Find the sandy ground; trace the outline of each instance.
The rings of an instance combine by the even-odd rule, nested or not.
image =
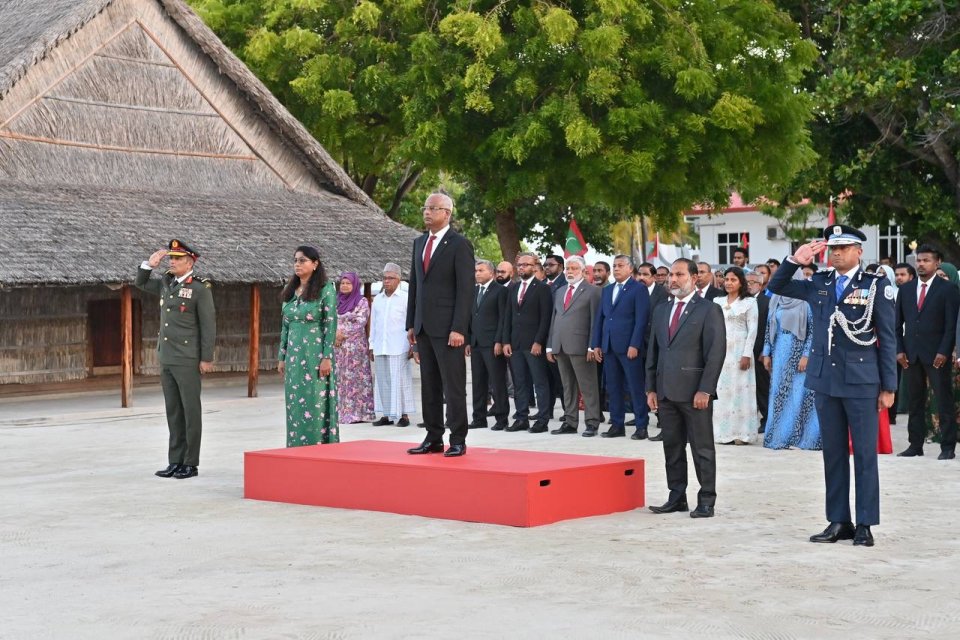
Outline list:
[[[166,428],[159,388],[138,389],[134,409],[119,409],[116,394],[8,400],[0,403],[0,638],[194,639],[289,638],[751,638],[945,638],[960,635],[960,515],[960,461],[937,462],[937,447],[928,445],[925,458],[881,457],[882,517],[873,549],[811,544],[806,538],[823,527],[821,456],[816,452],[764,450],[760,447],[718,447],[718,517],[692,521],[686,514],[656,515],[644,510],[525,529],[376,513],[247,501],[242,498],[242,452],[284,446],[282,391],[274,379],[264,381],[259,399],[245,399],[245,385],[227,382],[205,388],[205,428],[200,477],[186,481],[157,479],[152,472],[165,465]],[[662,450],[657,442],[482,431],[471,431],[468,445],[642,457],[647,461],[648,502],[660,504],[666,496]],[[349,424],[343,428],[343,440],[377,438],[419,443],[422,430]],[[893,431],[896,450],[906,445],[905,417]]]

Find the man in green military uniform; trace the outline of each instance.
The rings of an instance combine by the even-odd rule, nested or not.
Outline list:
[[[155,473],[159,477],[183,479],[197,476],[202,427],[201,390],[201,374],[212,372],[216,327],[214,305],[210,282],[194,275],[193,268],[199,254],[181,241],[170,240],[169,248],[156,251],[139,268],[135,284],[140,289],[160,296],[160,326],[158,340],[158,360],[161,366],[161,378],[170,437],[168,467]],[[169,271],[161,278],[151,278],[152,271],[158,267],[164,256],[169,256]]]

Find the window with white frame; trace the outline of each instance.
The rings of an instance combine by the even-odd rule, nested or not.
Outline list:
[[[878,242],[878,259],[889,258],[894,265],[903,261],[905,256],[909,251],[905,239],[902,235],[902,230],[900,226],[895,224],[879,227]]]
[[[749,244],[749,233],[718,233],[718,264],[723,265],[732,264],[733,252],[735,248],[742,247],[747,248]]]

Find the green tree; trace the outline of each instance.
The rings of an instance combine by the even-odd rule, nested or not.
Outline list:
[[[496,232],[503,256],[512,259],[536,222],[553,235],[543,242],[560,242],[570,216],[576,215],[595,246],[608,246],[611,224],[640,212],[664,229],[677,227],[681,211],[697,202],[725,202],[732,188],[748,196],[776,189],[814,159],[805,126],[810,114],[810,97],[795,89],[818,52],[800,36],[798,26],[770,0],[458,0],[192,0],[206,20],[343,164],[353,178],[393,215],[425,169],[455,174],[478,204],[473,210],[479,225]]]
[[[791,12],[817,42],[823,54],[811,81],[816,84],[817,119],[811,131],[822,160],[809,172],[799,176],[785,200],[798,201],[799,195],[808,195],[823,203],[829,194],[845,194],[845,215],[852,224],[875,224],[884,226],[894,219],[908,236],[940,245],[953,260],[960,257],[960,107],[960,3],[954,1],[904,0],[814,1],[782,0],[782,6]]]

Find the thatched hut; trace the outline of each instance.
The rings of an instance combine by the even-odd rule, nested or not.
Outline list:
[[[385,261],[407,263],[414,231],[388,219],[335,163],[326,151],[199,19],[182,0],[6,0],[0,4],[0,384],[62,381],[122,370],[126,384],[133,373],[156,374],[156,321],[152,300],[143,300],[129,286],[141,261],[170,237],[187,238],[202,254],[197,271],[214,280],[219,332],[215,367],[224,371],[251,370],[252,391],[257,368],[274,367],[279,318],[276,293],[291,271],[292,248],[307,241],[318,246],[330,274],[352,268],[367,282],[377,279]]]

